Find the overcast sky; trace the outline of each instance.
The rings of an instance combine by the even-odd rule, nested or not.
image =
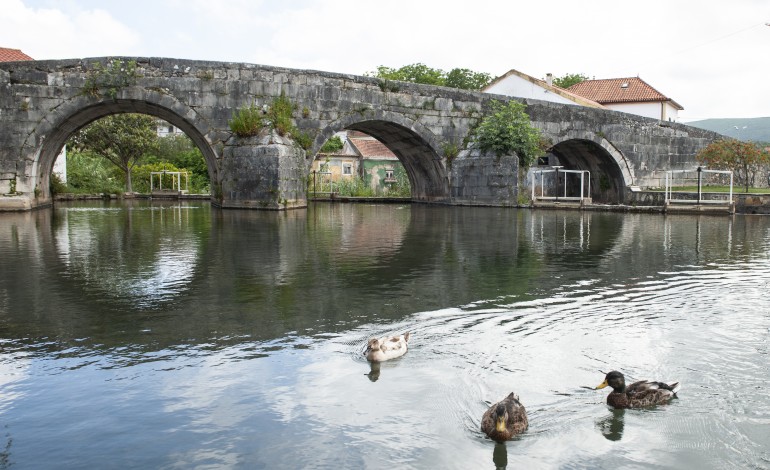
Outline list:
[[[119,0],[0,0],[0,46],[19,49],[36,59],[55,59],[112,56],[144,56],[240,62],[364,75],[380,65],[398,67],[419,62],[446,71],[458,67],[491,74],[494,78],[512,69],[543,79],[548,72],[557,77],[570,73],[582,73],[593,78],[641,77],[657,90],[682,105],[681,121],[731,117],[770,117],[770,4],[769,0],[649,0],[638,2],[558,0],[536,1],[505,0],[379,1],[355,0]]]

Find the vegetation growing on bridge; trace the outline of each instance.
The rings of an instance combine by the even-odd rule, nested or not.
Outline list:
[[[87,73],[86,80],[83,87],[83,94],[95,97],[106,96],[112,99],[116,99],[118,93],[121,89],[135,84],[137,77],[136,69],[137,65],[135,61],[131,60],[124,62],[118,59],[112,59],[106,67],[99,62],[94,62],[91,69]]]
[[[532,127],[529,116],[525,111],[525,105],[517,101],[510,101],[506,104],[493,100],[490,105],[491,113],[485,116],[474,132],[476,141],[481,149],[485,151],[493,151],[497,156],[517,154],[521,169],[528,168],[544,153],[541,143],[542,138],[539,129]]]
[[[255,104],[239,109],[228,122],[231,131],[237,136],[243,138],[257,136],[264,128],[269,127],[282,136],[290,136],[301,148],[308,150],[312,145],[313,138],[308,134],[299,130],[293,123],[292,118],[298,107],[282,91],[279,97],[274,98],[269,107],[265,110],[258,108]]]
[[[230,130],[236,135],[243,138],[255,136],[261,131],[264,126],[264,122],[261,109],[254,104],[239,109],[228,122]]]

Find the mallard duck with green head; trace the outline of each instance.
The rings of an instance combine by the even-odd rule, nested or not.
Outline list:
[[[514,393],[510,393],[505,399],[492,405],[482,416],[481,429],[488,437],[498,442],[503,442],[509,440],[523,432],[528,426],[528,421],[525,408],[521,403],[518,396]]]
[[[626,387],[624,375],[617,371],[612,371],[607,373],[604,381],[594,389],[601,389],[609,386],[614,390],[607,396],[607,404],[618,409],[647,407],[654,405],[665,404],[671,399],[675,397],[680,388],[679,382],[674,382],[669,384],[662,382],[644,380],[635,382]]]

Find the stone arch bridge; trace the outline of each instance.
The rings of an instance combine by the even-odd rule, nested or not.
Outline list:
[[[222,207],[280,209],[307,206],[306,183],[313,156],[328,138],[341,129],[359,130],[378,138],[398,156],[409,176],[413,201],[465,205],[516,206],[519,191],[517,157],[484,154],[468,146],[471,132],[489,108],[490,101],[512,99],[507,97],[425,85],[383,81],[376,78],[247,64],[172,59],[169,58],[104,58],[0,63],[0,210],[24,210],[51,205],[50,177],[55,160],[70,135],[95,120],[114,113],[144,113],[162,118],[184,131],[203,152],[211,179],[212,202]],[[593,179],[603,178],[604,185],[593,184],[593,200],[611,203],[627,202],[634,188],[659,187],[664,170],[693,166],[696,152],[721,136],[704,130],[617,112],[531,100],[525,101],[532,122],[553,145],[551,151],[567,169],[591,170]],[[232,135],[227,121],[242,107],[268,105],[283,92],[296,106],[294,124],[313,144],[303,149],[290,138],[268,133],[249,139]]]

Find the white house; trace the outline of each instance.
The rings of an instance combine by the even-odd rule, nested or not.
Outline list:
[[[667,97],[638,77],[594,80],[587,80],[572,86],[567,90],[575,94],[602,104],[605,108],[665,121],[678,121],[678,111],[683,110],[682,106],[672,99]]]
[[[599,108],[604,108],[601,104],[556,86],[552,84],[552,74],[547,74],[546,80],[541,80],[525,74],[516,70],[512,69],[505,74],[495,79],[491,83],[481,90],[483,92],[515,97],[535,99],[571,105],[576,105]]]

